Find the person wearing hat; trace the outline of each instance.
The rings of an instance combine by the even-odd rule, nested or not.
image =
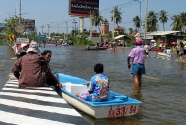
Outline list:
[[[39,55],[39,54],[41,51],[39,47],[37,42],[33,41],[30,44],[26,54],[18,59],[15,63],[12,69],[12,71],[14,75],[18,80],[19,84],[19,87],[23,88],[28,87],[39,87],[46,86],[47,77],[47,69],[43,70],[42,66],[44,65],[48,65],[49,61],[44,58],[44,57]],[[58,81],[59,86],[62,87],[62,86]]]
[[[134,82],[136,88],[142,87],[141,86],[142,73],[143,74],[147,73],[146,72],[145,68],[144,53],[144,49],[145,48],[141,47],[142,43],[142,39],[141,38],[137,38],[139,39],[136,39],[136,47],[131,50],[128,56],[127,60],[128,64],[128,68],[130,69],[131,68],[130,59],[131,57],[132,59],[132,65],[131,74],[133,74]]]
[[[29,47],[29,42],[25,42],[21,44],[18,46],[18,52],[15,54],[17,58],[19,58],[24,55],[25,55],[27,50]]]

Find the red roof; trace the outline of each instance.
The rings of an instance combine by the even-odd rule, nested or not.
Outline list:
[[[138,32],[135,32],[128,35],[129,36],[134,37],[137,33]]]

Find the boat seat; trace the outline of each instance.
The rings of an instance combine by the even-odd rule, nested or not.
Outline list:
[[[101,103],[101,105],[105,104],[105,105],[119,103],[123,103],[123,100],[116,99],[112,100],[114,99],[102,102],[90,102],[95,105],[100,105]]]

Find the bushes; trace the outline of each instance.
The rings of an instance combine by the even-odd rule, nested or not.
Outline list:
[[[73,45],[81,45],[90,46],[94,46],[95,44],[91,41],[86,38],[87,37],[80,38],[76,36],[73,36],[68,39],[73,41]]]

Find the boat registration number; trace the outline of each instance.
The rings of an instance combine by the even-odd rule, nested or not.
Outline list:
[[[120,106],[116,107],[110,106],[110,110],[108,112],[108,116],[111,117],[115,117],[129,115],[136,114],[138,109],[137,110],[137,106],[135,105],[131,105],[129,106]]]

